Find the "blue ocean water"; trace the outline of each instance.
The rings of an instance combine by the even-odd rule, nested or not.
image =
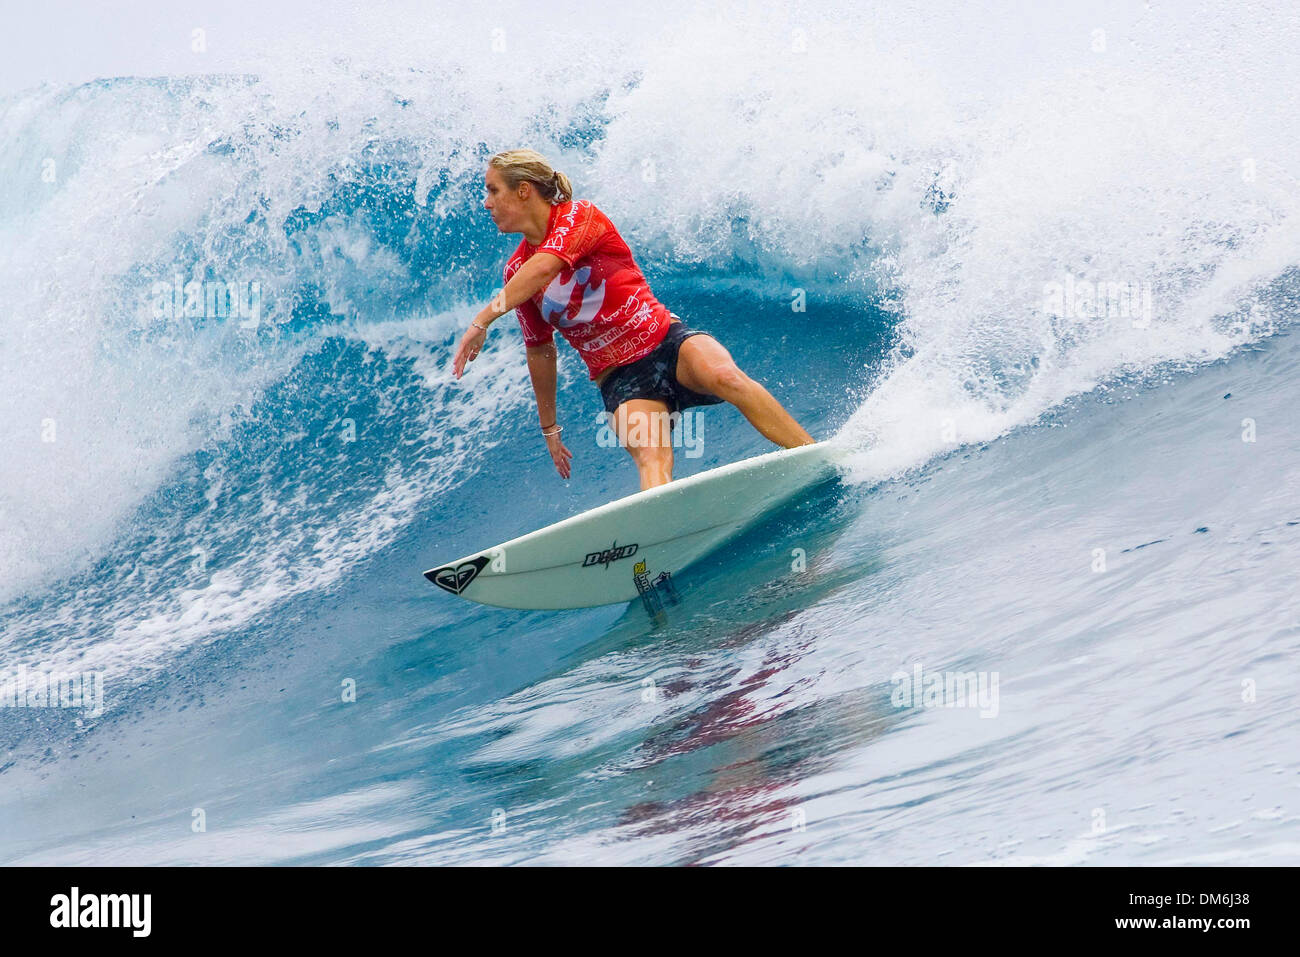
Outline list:
[[[1300,859],[1300,738],[1289,692],[1300,678],[1300,457],[1296,121],[1276,108],[1294,73],[1294,22],[1245,6],[1204,44],[1206,15],[1150,10],[1099,28],[1086,8],[975,44],[960,11],[939,28],[921,6],[819,21],[798,5],[742,24],[669,6],[671,29],[574,53],[562,32],[534,38],[554,55],[534,72],[501,71],[448,16],[410,24],[373,59],[275,48],[248,74],[126,78],[29,89],[0,101],[1,369],[9,385],[0,419],[0,669],[101,675],[103,709],[0,707],[0,861],[7,863],[1289,863]],[[718,340],[814,434],[854,449],[852,465],[680,577],[684,601],[656,624],[637,603],[563,612],[519,612],[462,603],[430,586],[421,571],[637,490],[631,459],[596,442],[600,401],[576,355],[561,345],[560,405],[574,476],[559,480],[540,440],[518,331],[507,316],[462,381],[449,374],[457,335],[495,288],[516,238],[499,236],[481,208],[482,165],[497,148],[539,147],[618,223],[661,301]],[[702,410],[702,456],[677,459],[681,476],[771,449],[733,407]],[[985,682],[979,703],[898,697],[908,676],[964,674]],[[244,311],[173,308],[192,282],[237,284]],[[1081,304],[1083,283],[1134,291],[1116,308]],[[634,34],[641,13],[591,29]],[[436,63],[413,51],[439,39]]]

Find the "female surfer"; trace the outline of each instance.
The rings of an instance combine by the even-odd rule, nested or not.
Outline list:
[[[556,414],[556,352],[552,335],[556,328],[578,351],[601,392],[605,411],[613,414],[615,434],[636,462],[642,490],[670,482],[673,463],[669,413],[695,406],[730,402],[768,439],[786,448],[815,442],[766,389],[739,369],[727,350],[708,332],[690,329],[654,297],[630,251],[610,220],[588,200],[574,200],[570,181],[534,150],[520,149],[494,154],[485,173],[485,207],[501,233],[521,233],[524,238],[505,266],[503,291],[479,312],[458,343],[452,369],[457,379],[482,348],[490,323],[515,308],[521,327],[543,435],[560,477],[569,478],[571,453],[562,442]]]

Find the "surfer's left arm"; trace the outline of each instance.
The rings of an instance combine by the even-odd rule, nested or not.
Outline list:
[[[567,264],[564,259],[549,253],[539,252],[530,257],[513,275],[498,294],[479,312],[463,335],[458,346],[453,365],[453,374],[459,379],[467,362],[476,357],[486,337],[486,330],[493,321],[530,299],[547,286]]]

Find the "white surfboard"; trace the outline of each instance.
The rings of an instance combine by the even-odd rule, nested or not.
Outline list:
[[[424,572],[426,578],[444,590],[477,603],[519,609],[558,609],[588,607],[627,601],[640,596],[651,614],[676,601],[671,577],[752,524],[767,512],[830,473],[843,450],[824,441],[809,445],[779,450],[700,473],[627,496],[494,547]]]

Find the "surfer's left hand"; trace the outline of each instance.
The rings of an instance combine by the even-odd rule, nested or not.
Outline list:
[[[471,324],[462,336],[458,345],[453,364],[453,374],[457,379],[461,378],[467,362],[476,358],[486,339],[486,333],[478,326]]]
[[[545,436],[548,448],[558,473],[566,481],[570,478],[572,453],[564,445],[558,433]]]

